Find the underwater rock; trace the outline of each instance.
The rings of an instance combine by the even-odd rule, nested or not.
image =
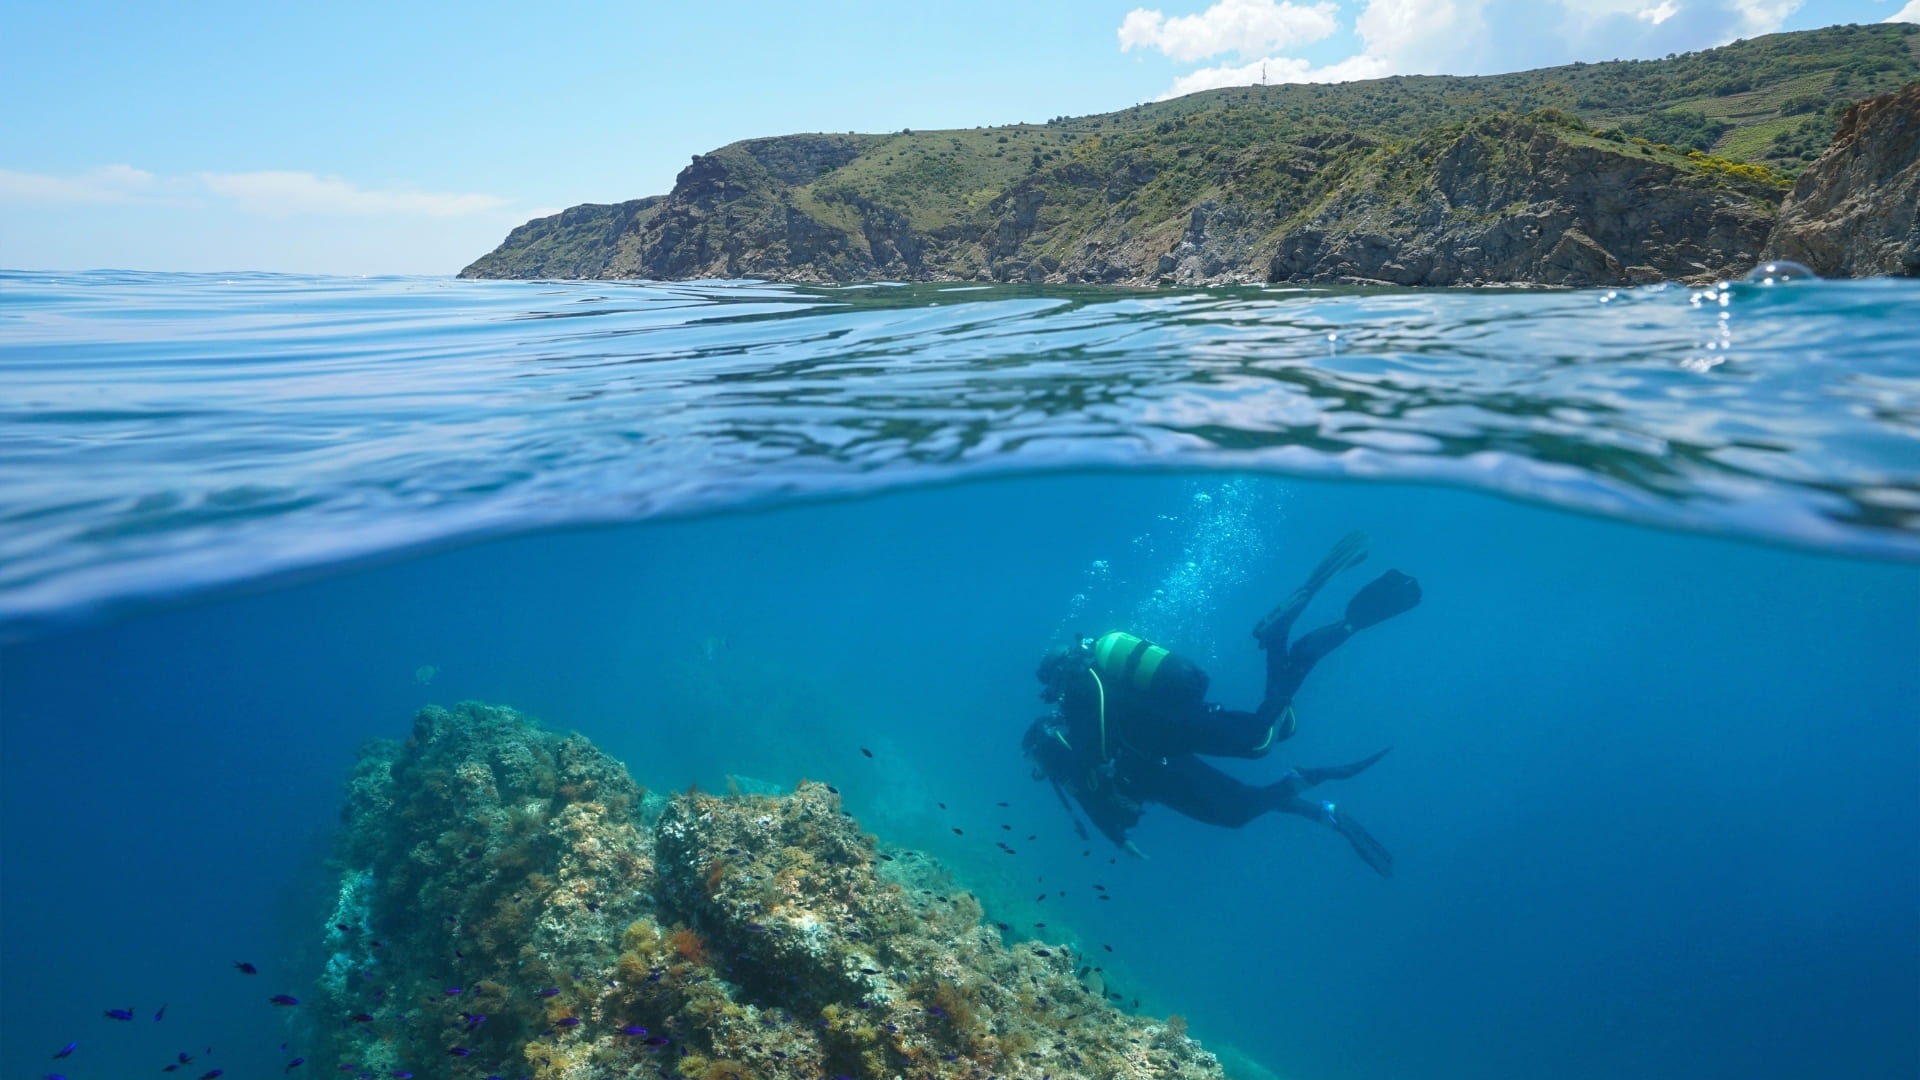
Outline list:
[[[1225,1076],[1215,1057],[1186,1035],[1184,1022],[1126,1015],[1075,976],[1083,960],[1068,945],[1002,941],[977,902],[926,855],[882,855],[826,784],[803,782],[790,794],[644,796],[621,765],[578,736],[557,736],[510,709],[469,703],[420,711],[408,741],[367,743],[350,781],[341,844],[341,897],[326,933],[332,953],[315,1012],[322,1070],[374,1076],[525,1076],[553,1080],[654,1076],[673,1078],[1109,1077],[1198,1079]]]

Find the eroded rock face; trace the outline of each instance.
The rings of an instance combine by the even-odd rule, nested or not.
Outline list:
[[[983,919],[981,904],[923,853],[883,850],[844,809],[831,786],[805,782],[790,794],[644,796],[620,765],[580,737],[555,735],[509,709],[471,704],[422,710],[406,743],[370,742],[348,785],[339,900],[324,933],[332,954],[311,1014],[320,1020],[315,1074],[434,1077],[499,1075],[550,1080],[778,1080],[1098,1076],[1124,1080],[1221,1080],[1220,1063],[1173,1022],[1114,1010],[1092,967],[1068,945],[1008,940]]]
[[[1856,104],[1844,114],[1832,146],[1803,173],[1782,209],[1763,258],[1799,260],[1823,276],[1920,275],[1920,82],[1891,94]]]
[[[1272,280],[1373,282],[1403,285],[1447,285],[1517,282],[1572,286],[1644,283],[1668,279],[1707,280],[1746,269],[1771,223],[1753,192],[1734,189],[1633,152],[1584,144],[1551,127],[1512,117],[1490,117],[1457,134],[1421,142],[1381,158],[1327,198],[1306,224],[1285,234],[1270,267]]]

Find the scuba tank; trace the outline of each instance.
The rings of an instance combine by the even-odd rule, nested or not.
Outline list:
[[[1087,651],[1088,668],[1097,676],[1105,694],[1152,713],[1175,718],[1202,706],[1210,678],[1198,665],[1161,646],[1129,633],[1116,630],[1093,640]]]

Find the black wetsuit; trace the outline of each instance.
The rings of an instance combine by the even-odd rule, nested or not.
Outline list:
[[[1115,678],[1097,682],[1090,664],[1064,680],[1060,705],[1065,754],[1049,753],[1055,765],[1066,767],[1064,774],[1047,769],[1103,833],[1120,845],[1146,802],[1159,803],[1195,820],[1235,829],[1265,813],[1287,809],[1295,794],[1285,784],[1249,785],[1201,761],[1198,756],[1258,758],[1292,734],[1292,716],[1285,711],[1316,662],[1351,636],[1352,629],[1339,622],[1308,633],[1290,647],[1285,643],[1286,624],[1263,641],[1267,652],[1266,695],[1253,711],[1227,709],[1203,700],[1208,681],[1203,671],[1179,680],[1178,691],[1151,703],[1139,701]],[[1101,700],[1105,696],[1104,757],[1102,751]]]
[[[1194,820],[1235,829],[1270,811],[1314,819],[1345,836],[1363,860],[1383,875],[1392,875],[1392,856],[1353,818],[1330,803],[1306,800],[1301,794],[1326,781],[1350,779],[1379,760],[1386,750],[1346,765],[1294,768],[1277,781],[1262,785],[1247,784],[1201,761],[1200,756],[1259,758],[1293,733],[1292,698],[1316,663],[1358,631],[1417,605],[1421,596],[1417,580],[1391,569],[1361,589],[1347,604],[1345,617],[1287,643],[1293,622],[1330,577],[1366,558],[1363,534],[1344,536],[1301,587],[1257,625],[1253,635],[1267,654],[1266,692],[1260,705],[1252,711],[1226,709],[1205,701],[1208,678],[1196,665],[1128,634],[1113,634],[1046,657],[1038,669],[1043,699],[1057,704],[1054,715],[1033,721],[1023,738],[1024,750],[1037,764],[1036,779],[1049,779],[1070,811],[1074,802],[1113,843],[1134,851],[1126,836],[1149,802],[1161,803]]]

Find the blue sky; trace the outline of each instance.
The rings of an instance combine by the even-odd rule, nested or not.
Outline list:
[[[1106,111],[1184,91],[1257,78],[1335,80],[1404,73],[1484,74],[1567,62],[1659,56],[1773,31],[1920,16],[1920,0],[1165,0],[1159,3],[1029,0],[914,6],[843,2],[626,3],[599,4],[9,4],[0,51],[0,267],[42,269],[268,270],[352,274],[449,274],[495,245],[512,225],[568,205],[666,192],[690,156],[740,138],[789,132],[964,127]]]

